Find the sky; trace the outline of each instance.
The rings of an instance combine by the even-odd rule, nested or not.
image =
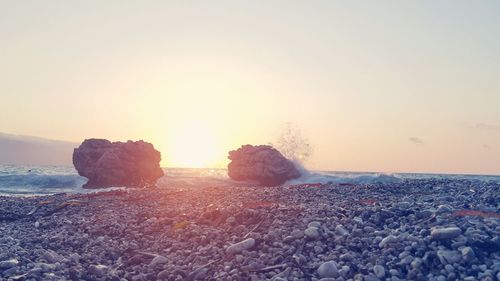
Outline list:
[[[275,143],[286,123],[293,124],[312,148],[312,156],[304,163],[307,168],[316,170],[500,174],[500,1],[494,1],[108,1],[0,1],[0,132],[79,142],[92,137],[114,140],[143,139],[153,143],[162,153],[162,166],[183,166],[225,167],[227,152],[242,145]]]

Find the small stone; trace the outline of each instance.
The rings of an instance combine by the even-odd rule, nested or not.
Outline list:
[[[407,210],[409,207],[410,209],[411,203],[406,201],[401,201],[403,202],[398,202],[394,204],[394,207],[400,210]]]
[[[337,264],[333,261],[327,261],[329,262],[324,262],[324,263],[320,265],[317,271],[319,275],[321,278],[332,277],[337,277],[339,276],[339,272],[337,268]]]
[[[320,228],[321,227],[321,223],[316,221],[312,221],[314,222],[310,222],[308,225],[308,229],[309,227],[313,227]]]
[[[340,260],[350,262],[348,261],[352,261],[354,258],[350,253],[346,253],[339,256]]]
[[[339,271],[340,275],[344,277],[346,277],[350,270],[350,267],[346,265],[344,265]]]
[[[237,243],[230,246],[226,249],[226,253],[231,254],[237,254],[242,252],[242,251],[251,249],[255,244],[255,239],[251,238],[249,238],[247,239]]]
[[[420,258],[415,258],[410,264],[411,268],[417,270],[419,270],[422,264],[422,259]]]
[[[385,277],[385,268],[383,266],[379,265],[375,265],[373,268],[373,270],[375,274],[378,278],[382,278]]]
[[[439,206],[438,207],[436,213],[439,214],[448,213],[453,211],[453,209],[450,205],[444,204]]]
[[[319,229],[316,227],[308,227],[304,232],[305,236],[306,236],[311,239],[319,239],[321,235],[320,234]]]
[[[166,257],[159,255],[158,254],[155,258],[154,257],[150,263],[150,266],[153,266],[157,264],[163,264],[168,262],[168,259]]]
[[[335,231],[336,234],[341,236],[345,236],[349,235],[349,231],[345,229],[345,227],[344,226],[339,224],[339,225],[336,226]]]
[[[450,227],[446,228],[433,228],[430,235],[431,239],[438,240],[452,239],[458,237],[462,232],[460,228],[456,227]]]
[[[235,261],[239,263],[242,263],[244,261],[244,257],[241,255],[236,255],[235,257]]]
[[[59,261],[61,260],[61,256],[55,252],[51,250],[45,250],[41,256],[44,259],[48,262],[50,263],[54,263]]]
[[[379,281],[381,280],[377,277],[372,275],[365,275],[363,280],[366,281]]]
[[[469,263],[473,261],[475,258],[475,254],[472,248],[470,247],[465,247],[461,249],[461,253],[464,261]]]
[[[171,270],[167,270],[169,269],[161,271],[157,275],[157,279],[160,280],[168,280],[169,276],[170,276]]]
[[[19,263],[20,262],[16,259],[11,259],[9,260],[1,261],[0,264],[0,269],[4,269],[3,270],[11,268],[17,266]]]
[[[34,224],[35,228],[39,228],[40,226],[40,222],[38,221],[37,220]]]
[[[386,237],[381,240],[379,244],[379,247],[382,248],[387,244],[392,243],[399,241],[398,237],[397,237],[393,235],[390,235]]]
[[[299,239],[303,237],[304,236],[304,232],[298,229],[294,229],[291,233],[290,235],[296,239]]]
[[[436,252],[439,259],[443,265],[450,264],[452,264],[461,260],[461,255],[458,251],[444,250],[440,250]]]
[[[88,270],[92,274],[99,277],[104,276],[108,268],[107,266],[98,264],[100,265],[91,265]]]

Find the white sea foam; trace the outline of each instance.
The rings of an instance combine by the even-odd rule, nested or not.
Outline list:
[[[79,176],[73,167],[47,166],[24,166],[0,165],[0,195],[39,195],[61,193],[86,193],[104,190],[84,189],[82,187],[88,179]],[[289,181],[284,185],[311,184],[319,183],[324,184],[374,184],[378,183],[387,184],[392,184],[409,179],[430,179],[469,180],[500,183],[500,176],[451,175],[427,174],[394,174],[372,173],[332,172],[312,172],[300,167],[303,176],[297,179]],[[229,178],[225,169],[182,169],[166,168],[164,177],[160,178],[157,184],[158,187],[213,186],[240,186],[251,185],[251,183],[234,181]]]

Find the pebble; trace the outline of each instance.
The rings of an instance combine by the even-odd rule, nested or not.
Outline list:
[[[379,265],[376,265],[373,267],[373,271],[378,278],[383,278],[385,275],[385,268],[383,266]]]
[[[341,236],[345,236],[349,235],[349,231],[342,225],[337,225],[335,228],[335,232],[336,234]]]
[[[346,253],[341,255],[340,255],[339,259],[342,261],[344,261],[348,262],[353,260],[354,258],[350,253]]]
[[[98,264],[99,265],[91,265],[89,268],[89,272],[94,275],[99,277],[104,276],[108,268],[107,266]]]
[[[227,248],[226,251],[227,254],[237,254],[242,252],[242,251],[251,249],[255,244],[255,239],[251,238],[249,238],[247,239],[232,245]]]
[[[16,266],[20,263],[19,262],[17,259],[11,259],[9,260],[1,261],[0,264],[0,269],[8,269]]]
[[[463,260],[468,263],[472,262],[475,258],[475,254],[472,248],[470,247],[465,247],[461,249],[461,252]]]
[[[390,243],[394,243],[399,241],[398,237],[393,235],[389,235],[381,240],[378,246],[381,248],[385,247],[386,245]]]
[[[452,250],[438,250],[437,253],[437,255],[440,261],[443,265],[450,264],[452,264],[461,260],[461,255],[458,251]]]
[[[462,232],[460,228],[456,227],[450,227],[446,228],[433,228],[430,233],[431,239],[438,240],[452,239],[458,237]]]
[[[310,222],[307,227],[309,228],[310,227],[314,227],[319,228],[321,227],[321,223],[316,221],[312,221],[314,222]]]
[[[338,277],[339,275],[339,271],[338,271],[336,262],[332,261],[322,263],[317,270],[318,274],[321,278],[332,277]]]
[[[158,255],[154,257],[150,263],[150,266],[155,266],[157,264],[163,264],[168,262],[168,259],[165,257],[161,255]]]
[[[259,188],[247,187],[183,189],[131,191],[134,195],[127,194],[84,198],[85,204],[69,206],[48,217],[43,215],[68,200],[68,195],[26,200],[1,197],[0,212],[7,210],[3,218],[15,218],[15,213],[24,214],[39,201],[54,202],[41,204],[32,218],[0,223],[0,266],[0,280],[107,280],[111,281],[182,280],[276,280],[299,281],[303,280],[342,281],[462,280],[495,281],[500,278],[500,255],[495,249],[499,243],[500,221],[495,218],[467,216],[447,216],[448,210],[472,210],[500,208],[498,201],[500,186],[478,181],[419,180],[403,182],[393,185],[378,184],[355,188],[351,186],[327,185],[323,188]],[[197,219],[206,209],[217,208],[219,212],[212,222]],[[249,248],[242,247],[231,255],[223,255],[246,238],[255,239]],[[247,200],[262,202],[278,201],[277,208],[268,208],[266,204],[242,205]],[[153,262],[154,258],[137,252],[162,253],[162,262]],[[412,202],[406,211],[392,207],[399,202]],[[320,266],[329,261],[335,266],[325,271],[331,273],[320,273]],[[308,228],[316,228],[318,236],[305,236]],[[287,266],[261,271],[267,267],[283,264]],[[5,264],[11,259],[18,261],[14,266]],[[438,184],[444,187],[439,191],[431,191]],[[42,226],[36,229],[33,225],[38,219]],[[467,192],[471,185],[477,192],[473,194]],[[167,232],[174,226],[179,228],[178,232]],[[202,271],[195,270],[208,263]],[[434,207],[446,203],[449,207]],[[451,236],[446,231],[459,233]],[[419,200],[428,195],[429,200]],[[248,237],[237,239],[248,233]],[[229,246],[228,242],[239,242]]]
[[[320,238],[321,236],[318,228],[316,227],[309,227],[304,231],[304,235],[309,238],[315,240]]]
[[[168,280],[169,277],[171,273],[171,270],[164,270],[158,273],[156,278],[159,280]]]

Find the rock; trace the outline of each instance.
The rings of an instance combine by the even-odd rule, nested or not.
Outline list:
[[[456,227],[449,227],[447,228],[433,228],[430,233],[431,239],[437,240],[441,240],[452,239],[458,237],[462,232],[460,228]]]
[[[108,267],[107,266],[98,264],[99,265],[93,265],[89,266],[89,273],[90,273],[96,276],[101,277],[105,275],[107,271]]]
[[[385,277],[385,268],[383,266],[379,265],[375,265],[373,268],[373,271],[377,277],[381,279]]]
[[[242,252],[242,251],[251,249],[255,244],[255,239],[251,238],[249,238],[247,239],[237,243],[230,246],[226,249],[226,253],[231,254],[237,254]]]
[[[316,227],[308,227],[304,232],[305,236],[311,239],[313,239],[315,240],[320,238],[321,236],[321,235],[318,228]]]
[[[152,144],[142,141],[114,142],[112,143],[107,140],[101,139],[86,139],[79,147],[74,149],[73,156],[73,163],[79,175],[88,178],[88,182],[84,186],[84,188],[100,188],[117,186],[140,187],[154,185],[157,179],[163,176],[163,171],[160,167],[159,163],[161,159],[160,152],[154,149]]]
[[[168,262],[168,259],[165,257],[161,255],[156,255],[158,256],[154,257],[150,263],[150,266],[153,266],[157,264],[163,264]]]
[[[19,263],[20,262],[16,259],[11,259],[9,260],[1,261],[0,264],[0,269],[4,270],[17,266]]]
[[[438,250],[437,253],[437,255],[439,259],[443,265],[450,264],[452,264],[461,260],[461,255],[458,251],[450,250]]]
[[[321,278],[336,277],[340,276],[339,275],[339,272],[337,268],[337,264],[333,261],[329,261],[322,264],[321,264],[317,270],[318,273]]]
[[[263,186],[275,186],[280,185],[289,180],[297,178],[301,176],[301,174],[292,161],[287,159],[276,149],[268,145],[260,145],[256,146],[250,145],[244,145],[240,148],[230,152],[228,157],[231,161],[228,165],[228,174],[230,178],[238,181],[247,180],[256,181]]]
[[[464,261],[468,263],[472,262],[475,258],[475,254],[472,248],[470,247],[465,247],[461,249],[461,253]]]

